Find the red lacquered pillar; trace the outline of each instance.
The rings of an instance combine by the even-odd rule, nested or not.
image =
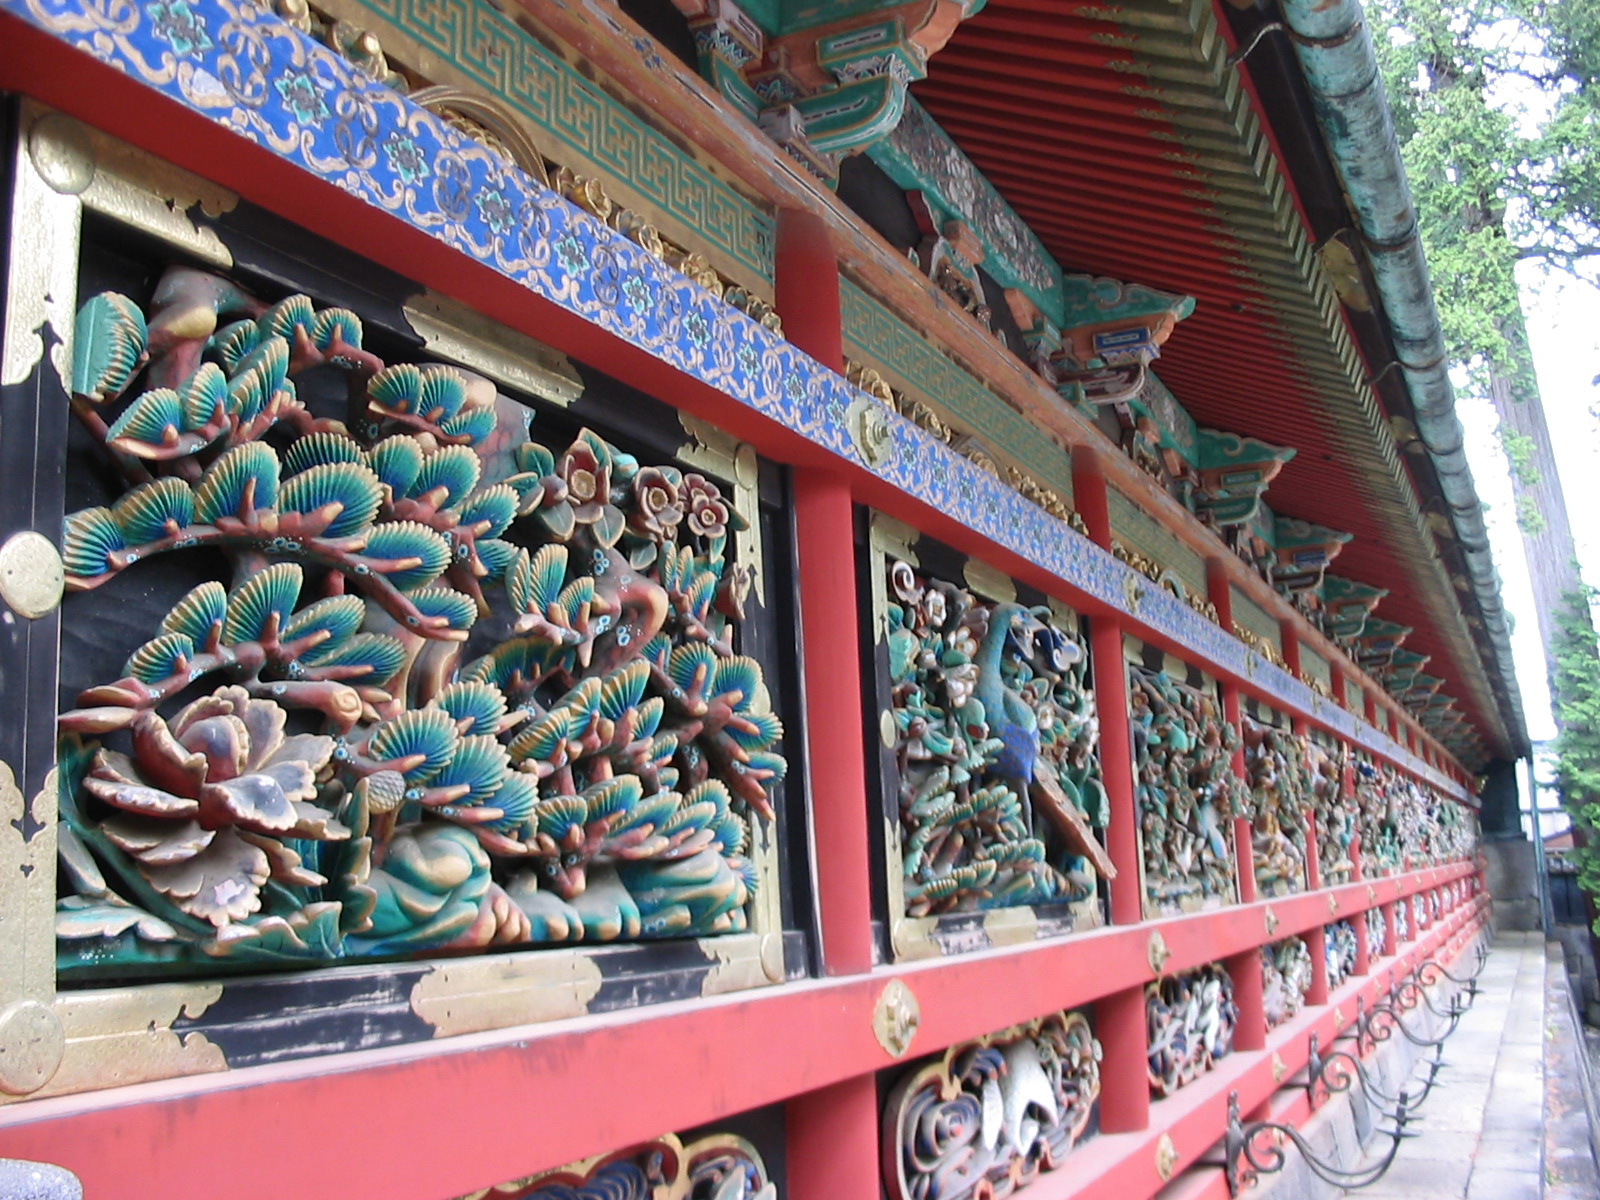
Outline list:
[[[1363,976],[1371,972],[1370,951],[1365,913],[1355,915],[1352,921],[1356,939],[1356,954],[1353,975]]]
[[[1305,941],[1311,958],[1312,974],[1307,996],[1308,1005],[1320,1006],[1328,1003],[1329,984],[1327,970],[1326,943],[1326,931],[1324,926],[1317,926],[1305,933]]]
[[[1103,784],[1108,798],[1110,819],[1106,832],[1106,849],[1118,874],[1110,882],[1112,922],[1116,924],[1133,924],[1143,920],[1138,837],[1139,820],[1132,757],[1127,674],[1123,653],[1123,630],[1115,615],[1096,615],[1089,618],[1093,681],[1100,724],[1100,758]],[[1074,507],[1083,519],[1092,542],[1108,551],[1112,543],[1106,482],[1098,457],[1086,447],[1077,447],[1073,454]]]
[[[1110,551],[1112,547],[1112,537],[1107,486],[1101,461],[1098,454],[1088,446],[1076,446],[1072,450],[1073,506],[1084,523],[1091,541],[1101,548]]]
[[[1356,803],[1355,761],[1353,755],[1347,754],[1341,774],[1341,798],[1353,811]],[[1353,834],[1349,854],[1352,866],[1351,882],[1360,881],[1364,878],[1361,857],[1362,844],[1359,830]]]
[[[1093,618],[1089,624],[1096,708],[1100,716],[1100,755],[1102,778],[1109,802],[1109,822],[1106,830],[1107,852],[1118,873],[1110,882],[1112,921],[1117,924],[1135,924],[1142,920],[1138,830],[1139,817],[1134,786],[1126,670],[1122,650],[1123,634],[1117,622],[1107,618]]]
[[[872,966],[869,858],[859,634],[857,616],[853,504],[846,476],[824,467],[799,466],[794,473],[794,498],[812,823],[825,972],[832,975],[868,972]],[[843,372],[838,268],[824,222],[813,214],[787,210],[778,215],[775,258],[776,301],[788,340],[826,366]]]
[[[1381,905],[1385,927],[1385,944],[1390,956],[1398,955],[1399,951],[1395,905],[1394,900]]]
[[[807,1200],[841,1200],[845,1197],[878,1195],[880,1191],[879,1130],[876,1082],[872,1074],[865,1074],[789,1099],[785,1105],[787,1154],[785,1196]]]
[[[1289,621],[1279,621],[1280,651],[1288,672],[1296,678],[1303,680],[1301,657],[1301,646],[1297,632],[1293,623]]]
[[[1308,891],[1318,891],[1323,886],[1320,868],[1320,853],[1317,841],[1318,816],[1314,800],[1307,812],[1303,832],[1305,847],[1306,885]],[[1296,718],[1293,723],[1293,729],[1295,736],[1303,741],[1309,737],[1309,725],[1304,719]]]
[[[1112,921],[1121,925],[1142,921],[1137,805],[1132,757],[1122,623],[1110,615],[1090,617],[1092,668],[1100,726],[1100,756],[1103,782],[1110,807],[1106,849],[1119,873],[1110,883]],[[1094,1029],[1102,1047],[1100,1122],[1104,1133],[1139,1132],[1149,1127],[1148,1045],[1144,989],[1136,986],[1094,1002]],[[1108,552],[1112,545],[1107,487],[1099,457],[1087,447],[1075,447],[1073,454],[1074,507],[1084,522],[1091,541]]]
[[[1253,824],[1248,818],[1238,817],[1233,820],[1234,847],[1241,903],[1253,903],[1257,898],[1257,893],[1253,859]],[[1241,710],[1238,688],[1226,682],[1223,686],[1224,719],[1238,732],[1242,733]],[[1233,753],[1233,773],[1248,787],[1248,777],[1242,745]]]
[[[1146,1011],[1143,987],[1135,987],[1108,996],[1094,1003],[1094,1030],[1102,1048],[1101,1076],[1103,1087],[1100,1103],[1100,1129],[1106,1133],[1124,1133],[1141,1131],[1149,1127],[1150,1099]]]
[[[1315,891],[1322,887],[1319,852],[1316,835],[1316,815],[1314,808],[1308,815],[1305,831],[1305,849],[1307,884],[1308,890]]]
[[[813,213],[783,209],[777,217],[774,266],[775,305],[782,319],[785,339],[829,369],[844,373],[842,323],[838,266],[825,220]]]
[[[853,510],[848,486],[841,476],[802,468],[793,475],[810,784],[809,794],[824,966],[829,975],[867,972],[872,966],[869,855],[859,646],[855,597]]]
[[[1240,817],[1232,821],[1234,855],[1241,903],[1252,903],[1257,897],[1253,862],[1252,825],[1248,819]],[[1216,611],[1218,624],[1231,635],[1233,627],[1230,582],[1223,562],[1218,559],[1207,559],[1206,566],[1208,599]],[[1225,681],[1219,683],[1224,719],[1238,734],[1242,734],[1240,698],[1237,685]],[[1248,781],[1242,742],[1231,760],[1233,772],[1238,779]]]
[[[1265,1046],[1264,986],[1263,969],[1260,949],[1253,948],[1225,960],[1224,965],[1233,983],[1234,999],[1239,1011],[1234,1044],[1237,1049],[1245,1051],[1260,1050]]]
[[[861,665],[857,614],[853,504],[847,477],[831,468],[800,464],[794,472],[794,504],[812,831],[824,970],[831,975],[866,973],[872,966],[871,903]],[[870,1072],[791,1099],[786,1104],[788,1188],[792,1200],[835,1200],[840,1196],[873,1195],[880,1189],[876,1079]],[[776,306],[789,341],[821,363],[842,374],[843,360],[838,268],[824,222],[813,214],[785,210],[778,217],[775,253]]]

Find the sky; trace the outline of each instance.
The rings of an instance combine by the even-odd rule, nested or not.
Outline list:
[[[1585,580],[1600,586],[1600,390],[1594,383],[1600,375],[1600,289],[1526,262],[1518,271],[1530,341],[1561,482]],[[1555,731],[1534,602],[1517,524],[1508,464],[1495,432],[1497,424],[1490,402],[1458,392],[1457,409],[1467,433],[1466,446],[1478,492],[1488,508],[1485,515],[1506,604],[1514,620],[1513,651],[1528,731],[1535,742],[1553,737]]]

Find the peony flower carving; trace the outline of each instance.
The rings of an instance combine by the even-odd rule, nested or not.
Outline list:
[[[191,703],[169,723],[151,711],[141,712],[131,727],[131,754],[100,748],[84,788],[117,811],[100,824],[107,839],[135,861],[145,881],[186,913],[221,928],[261,910],[261,890],[270,878],[291,885],[320,886],[327,880],[302,864],[299,854],[280,839],[340,840],[351,833],[315,803],[317,774],[327,765],[334,747],[331,737],[307,734],[285,735],[286,712],[272,701],[253,698],[243,687],[229,686]]]
[[[682,504],[686,514],[685,520],[691,532],[703,538],[712,539],[725,536],[733,519],[730,509],[716,484],[695,473],[684,475],[681,488]]]
[[[593,448],[581,440],[574,443],[562,457],[558,467],[560,477],[566,485],[568,501],[572,506],[574,518],[578,524],[595,524],[603,515],[610,496],[610,464],[601,462]]]
[[[679,486],[667,471],[656,467],[644,467],[635,475],[632,486],[636,505],[629,517],[629,527],[636,535],[654,540],[663,540],[670,537],[684,517],[684,508],[680,495]]]

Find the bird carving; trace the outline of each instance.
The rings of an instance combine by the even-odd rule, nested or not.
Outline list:
[[[1001,743],[993,768],[1021,796],[1030,797],[1039,812],[1051,823],[1071,851],[1088,859],[1105,879],[1115,878],[1116,869],[1089,825],[1049,771],[1037,772],[1040,748],[1038,720],[1033,708],[1006,682],[1003,665],[1007,650],[1031,658],[1033,638],[1045,627],[1022,605],[1007,601],[996,606],[977,652],[978,679],[965,715],[968,725],[986,721],[991,735]]]

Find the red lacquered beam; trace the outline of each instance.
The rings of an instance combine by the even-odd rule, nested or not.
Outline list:
[[[217,1179],[276,1181],[288,1144],[310,1158],[295,1182],[296,1200],[436,1200],[792,1097],[896,1065],[872,1036],[872,1011],[886,982],[899,977],[916,995],[923,1019],[909,1052],[915,1057],[1049,1013],[1138,988],[1154,977],[1148,960],[1153,923],[873,971],[872,975],[810,981],[754,992],[382,1050],[339,1055],[21,1104],[0,1111],[0,1154],[58,1162],[78,1173],[97,1200],[127,1196],[214,1200]],[[1274,900],[1281,927],[1269,936],[1260,904],[1160,922],[1170,972],[1236,955],[1328,918],[1327,893]],[[307,1137],[307,1113],[363,1112],[363,1155]],[[1404,898],[1437,882],[1471,876],[1474,865],[1463,862],[1382,882],[1384,892]],[[1487,902],[1477,899],[1407,948],[1399,961],[1414,961]],[[1331,892],[1351,915],[1369,906],[1365,884]],[[1245,1099],[1246,1111],[1270,1094],[1270,1070],[1263,1064],[1261,1085]],[[282,1199],[278,1192],[244,1182],[232,1194]],[[1388,986],[1395,959],[1359,985]],[[1201,1113],[1184,1138],[1221,1130]],[[441,1104],[441,1096],[478,1097],[474,1105]],[[484,1137],[484,1112],[493,1112],[494,1137]],[[1162,1101],[1156,1127],[1166,1124],[1172,1101]]]

